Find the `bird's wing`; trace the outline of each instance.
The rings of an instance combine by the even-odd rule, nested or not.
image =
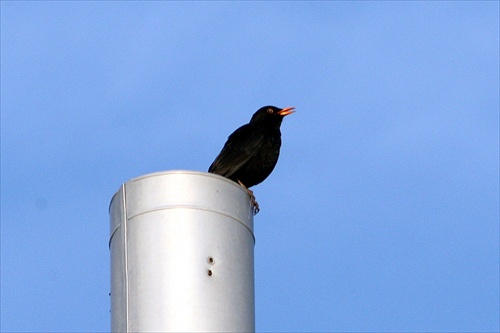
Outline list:
[[[258,131],[251,124],[247,124],[242,126],[230,135],[222,150],[211,165],[208,171],[214,173],[225,176],[229,178],[243,166],[257,151],[263,139],[262,134]]]

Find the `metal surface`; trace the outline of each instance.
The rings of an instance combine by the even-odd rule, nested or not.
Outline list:
[[[253,218],[249,196],[241,186],[223,177],[208,173],[188,171],[171,171],[151,174],[133,179],[124,184],[112,199],[110,207],[111,229],[110,243],[111,261],[111,328],[113,332],[179,332],[212,331],[251,332],[255,331],[254,288],[254,251]]]

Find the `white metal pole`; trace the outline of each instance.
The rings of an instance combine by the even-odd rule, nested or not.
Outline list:
[[[109,243],[111,255],[111,331],[116,332],[202,332],[212,331],[255,332],[254,283],[254,254],[253,215],[248,194],[242,187],[230,180],[215,174],[189,171],[169,171],[145,175],[126,182],[113,197],[110,206],[111,234]]]

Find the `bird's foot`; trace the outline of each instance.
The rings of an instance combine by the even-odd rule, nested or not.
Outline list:
[[[238,182],[245,190],[246,190],[250,197],[252,208],[253,215],[256,215],[260,210],[258,202],[257,202],[252,190],[248,189],[239,179]]]
[[[253,193],[253,191],[247,189],[249,193],[251,200],[251,202],[253,210],[253,215],[256,215],[260,210],[258,202],[257,202]]]

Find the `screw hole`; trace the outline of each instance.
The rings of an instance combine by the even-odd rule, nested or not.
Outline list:
[[[207,276],[212,276],[213,272],[210,270],[208,270],[207,274],[209,275]]]
[[[208,257],[207,260],[208,263],[213,264],[215,263],[213,262],[215,262],[213,257]]]

